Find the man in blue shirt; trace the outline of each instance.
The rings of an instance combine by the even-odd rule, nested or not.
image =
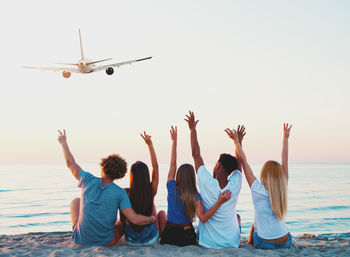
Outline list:
[[[128,196],[122,188],[113,183],[114,180],[124,177],[127,170],[127,164],[125,160],[115,153],[101,160],[101,178],[98,178],[83,170],[76,162],[68,147],[65,129],[62,134],[60,130],[58,140],[62,147],[66,163],[73,175],[79,182],[78,186],[81,188],[81,198],[74,199],[71,203],[71,216],[73,227],[73,241],[78,244],[90,246],[103,245],[108,246],[116,244],[123,234],[123,228],[122,224],[116,224],[118,209],[134,224],[143,225],[154,223],[155,219],[153,216],[148,217],[134,213]]]

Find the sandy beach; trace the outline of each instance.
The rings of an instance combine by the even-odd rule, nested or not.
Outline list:
[[[48,233],[34,233],[15,235],[0,235],[0,256],[96,256],[195,256],[294,256],[350,256],[350,241],[345,239],[339,238],[316,237],[312,235],[305,235],[293,238],[293,247],[290,249],[274,250],[258,250],[247,244],[247,239],[243,238],[241,242],[241,247],[237,249],[207,249],[202,247],[196,246],[179,247],[167,245],[159,245],[152,247],[132,247],[125,245],[123,238],[118,245],[111,247],[84,247],[73,244],[71,240],[71,232],[52,232]]]

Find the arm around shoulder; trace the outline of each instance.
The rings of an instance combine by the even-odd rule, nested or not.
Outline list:
[[[199,219],[202,223],[206,223],[216,212],[222,204],[229,200],[231,198],[231,194],[230,190],[225,190],[227,191],[222,192],[218,200],[209,210],[205,211],[204,210],[201,200],[196,201],[196,213]]]
[[[132,207],[129,207],[122,210],[123,215],[132,223],[136,225],[147,225],[155,222],[155,217],[151,216],[145,216],[138,214],[134,211]]]

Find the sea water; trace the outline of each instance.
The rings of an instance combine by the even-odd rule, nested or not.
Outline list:
[[[0,164],[0,234],[16,234],[34,232],[71,231],[70,209],[70,200],[80,196],[80,190],[77,186],[77,181],[63,163],[24,163]],[[289,165],[288,210],[286,221],[288,228],[293,235],[299,235],[304,233],[319,234],[350,235],[345,233],[350,232],[350,163],[335,163],[331,164],[315,163],[296,163]],[[238,200],[237,209],[242,221],[242,235],[248,235],[254,218],[254,209],[250,189],[243,175],[242,188]],[[157,210],[167,210],[167,200],[166,181],[169,164],[160,164],[160,181],[155,203]],[[94,176],[100,176],[99,164],[80,163],[84,170],[91,172]],[[122,187],[129,187],[129,171],[124,178],[115,182]],[[255,175],[259,177],[262,163],[256,163],[251,165]],[[208,165],[210,171],[214,165]],[[198,218],[194,224],[198,225]]]

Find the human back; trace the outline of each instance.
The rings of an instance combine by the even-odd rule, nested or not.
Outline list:
[[[267,161],[263,166],[260,177],[261,184],[254,175],[250,166],[247,161],[246,156],[238,139],[238,131],[245,130],[244,126],[238,126],[237,130],[226,129],[226,132],[230,138],[234,140],[239,159],[242,164],[246,179],[251,189],[255,213],[254,223],[252,227],[248,242],[253,244],[256,248],[263,249],[270,249],[289,248],[292,244],[292,239],[284,220],[287,212],[287,185],[289,176],[288,171],[288,140],[291,126],[284,124],[284,130],[282,150],[282,165],[275,161]]]
[[[238,247],[240,243],[240,233],[239,222],[237,218],[236,207],[238,198],[241,188],[242,176],[239,170],[234,171],[233,175],[228,178],[227,185],[223,188],[220,187],[218,180],[214,179],[204,165],[198,169],[197,178],[197,183],[200,193],[204,209],[207,210],[214,205],[221,193],[227,190],[231,190],[231,199],[224,203],[206,223],[200,222],[199,223],[198,231],[199,245],[210,248],[223,248]]]
[[[114,237],[114,226],[117,219],[118,209],[122,210],[131,206],[127,195],[125,191],[114,183],[109,183],[103,186],[101,182],[101,178],[98,178],[85,171],[80,171],[79,176],[79,186],[82,190],[81,197],[80,212],[84,214],[79,216],[79,219],[74,229],[72,237],[75,243],[82,245],[106,245],[112,241]]]
[[[210,174],[204,164],[200,151],[197,135],[196,127],[198,122],[195,118],[194,113],[190,111],[186,118],[190,131],[191,149],[197,173],[197,183],[205,212],[212,208],[222,192],[229,190],[231,193],[231,199],[226,202],[205,222],[200,222],[198,227],[199,245],[211,248],[221,248],[238,247],[240,243],[240,232],[239,223],[236,212],[236,206],[238,197],[241,187],[241,172],[237,169],[239,164],[236,158],[229,154],[221,154],[219,159],[214,167],[213,174]]]
[[[147,165],[141,161],[137,161],[131,166],[130,173],[130,186],[127,190],[131,204],[136,213],[147,216],[154,215],[156,218],[157,214],[154,203],[154,198],[157,192],[159,177],[158,164],[156,155],[150,135],[145,132],[140,136],[143,138],[149,149],[152,163],[152,182],[150,179],[150,173]],[[130,245],[153,245],[158,242],[159,234],[159,230],[157,218],[155,224],[151,224],[140,226],[133,223],[126,219],[124,228],[125,230],[125,235],[126,243]]]

